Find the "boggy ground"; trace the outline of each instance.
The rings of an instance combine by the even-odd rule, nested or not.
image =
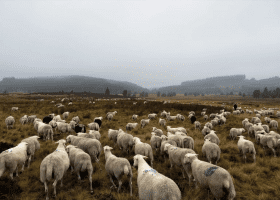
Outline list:
[[[30,136],[37,135],[33,125],[21,125],[18,120],[25,114],[30,115],[35,114],[41,119],[50,113],[61,114],[65,111],[70,111],[70,115],[67,122],[77,115],[81,118],[81,123],[86,125],[93,121],[94,117],[104,116],[103,123],[100,132],[102,146],[108,145],[114,148],[111,152],[119,157],[126,157],[132,166],[134,153],[130,155],[124,153],[108,139],[108,128],[117,129],[121,128],[125,131],[125,127],[128,122],[135,122],[130,118],[134,113],[139,115],[137,128],[130,132],[133,135],[138,137],[144,142],[150,143],[150,139],[152,127],[160,128],[166,133],[166,128],[161,128],[158,124],[159,115],[163,109],[175,116],[178,112],[186,117],[184,122],[178,121],[168,122],[166,123],[172,127],[182,126],[188,129],[188,135],[194,138],[195,142],[195,152],[199,154],[199,159],[206,160],[202,155],[203,136],[200,131],[194,129],[194,125],[191,124],[187,117],[190,110],[196,111],[197,120],[204,124],[206,123],[200,114],[203,107],[208,108],[207,113],[218,112],[222,107],[215,107],[226,101],[227,105],[226,110],[232,111],[231,106],[232,100],[227,100],[220,101],[216,98],[215,103],[209,102],[203,102],[200,100],[201,105],[172,103],[163,105],[162,102],[149,102],[143,105],[143,100],[139,100],[137,105],[133,105],[131,100],[119,101],[116,106],[113,101],[96,101],[95,104],[88,104],[88,101],[73,101],[73,105],[69,106],[65,103],[65,108],[57,108],[50,104],[50,100],[42,102],[20,98],[0,97],[0,152],[16,145],[23,139]],[[221,157],[218,165],[228,170],[232,177],[235,186],[236,194],[236,199],[246,199],[275,200],[280,198],[280,174],[279,170],[280,166],[280,157],[274,158],[271,151],[267,150],[268,156],[264,156],[263,150],[259,145],[255,144],[257,154],[255,163],[250,155],[247,155],[247,163],[245,164],[239,153],[237,146],[237,140],[233,141],[229,139],[229,131],[231,127],[242,128],[241,122],[245,117],[250,118],[256,115],[242,114],[239,116],[229,116],[225,125],[213,127],[220,139]],[[93,182],[94,195],[90,194],[87,174],[82,174],[82,182],[78,183],[77,174],[71,174],[69,169],[64,177],[62,189],[57,183],[57,199],[88,199],[105,200],[138,199],[137,176],[137,170],[133,168],[133,197],[130,197],[129,190],[128,179],[124,179],[120,194],[113,190],[110,194],[110,188],[111,184],[108,176],[105,170],[105,159],[103,151],[100,158],[101,173],[96,163],[93,163],[94,171],[92,178]],[[24,172],[11,181],[7,172],[0,179],[0,199],[45,199],[44,185],[39,181],[40,173],[40,164],[45,157],[56,149],[57,145],[50,141],[46,142],[40,139],[41,149],[35,153],[35,160],[32,161],[29,169],[26,167]],[[183,179],[181,170],[176,167],[170,171],[170,163],[168,159],[165,161],[157,155],[155,155],[154,167],[157,171],[174,180],[178,185],[181,191],[184,200],[207,199],[208,194],[207,190],[201,189],[196,190],[192,182],[190,186],[187,179]],[[260,109],[264,106],[271,107],[276,107],[280,104],[271,104],[271,102],[259,102],[256,104],[244,101],[240,106],[244,107],[249,106],[252,108]],[[140,126],[140,119],[147,119],[148,113],[158,113],[158,116],[142,129]],[[13,129],[7,130],[4,120],[10,115],[14,116],[16,121]],[[106,113],[110,111],[116,111],[118,112],[110,123],[106,118]],[[66,134],[54,136],[54,141],[64,138],[66,138]],[[50,197],[51,197],[53,192],[52,181],[48,184]],[[19,107],[19,111],[15,112],[10,112],[13,106]],[[245,137],[255,143],[254,138],[249,138],[247,132],[244,132]],[[210,192],[210,199],[214,199],[213,195]],[[116,179],[114,179],[116,185],[118,186]],[[261,121],[264,123],[264,116]],[[212,108],[209,104],[213,104]]]

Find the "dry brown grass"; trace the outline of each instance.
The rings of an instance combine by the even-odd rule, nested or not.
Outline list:
[[[222,103],[227,103],[226,110],[230,110],[235,99],[230,99],[224,100],[218,99],[207,101],[200,99],[179,100],[185,103],[198,102],[203,105],[198,105],[191,104],[184,105],[176,104],[163,104],[159,102],[149,102],[145,106],[142,101],[138,101],[137,105],[133,106],[131,101],[118,101],[117,105],[112,104],[116,101],[96,101],[95,105],[89,105],[88,101],[74,102],[74,105],[58,109],[48,102],[51,101],[38,102],[34,100],[21,99],[7,96],[0,98],[0,113],[1,121],[0,125],[1,137],[1,142],[0,150],[6,150],[2,143],[7,143],[13,145],[17,145],[22,139],[36,134],[33,125],[21,125],[18,120],[25,114],[30,115],[35,114],[41,119],[46,115],[52,113],[61,114],[65,111],[71,112],[67,122],[77,115],[81,118],[81,123],[86,125],[93,121],[94,117],[104,116],[101,132],[101,142],[103,146],[108,145],[113,147],[113,142],[108,140],[107,132],[109,128],[114,129],[122,128],[124,130],[127,123],[132,121],[131,117],[134,113],[139,115],[137,122],[139,123],[141,119],[145,119],[149,113],[159,113],[163,110],[170,111],[172,116],[179,113],[186,117],[186,121],[182,122],[176,121],[166,123],[173,127],[182,126],[189,129],[188,135],[194,138],[195,142],[195,152],[199,154],[199,159],[204,160],[201,149],[203,142],[203,137],[200,131],[194,130],[194,126],[190,122],[187,117],[189,111],[194,110],[197,114],[197,120],[205,124],[205,122],[200,115],[202,107],[208,107],[207,115],[213,112],[218,112]],[[237,140],[231,141],[228,136],[230,128],[235,127],[237,128],[242,127],[241,121],[246,117],[250,118],[255,115],[242,114],[239,116],[229,116],[227,120],[226,125],[213,127],[220,139],[221,157],[218,165],[228,170],[232,176],[237,194],[235,199],[244,199],[248,200],[252,199],[269,200],[279,199],[280,193],[280,184],[278,181],[280,177],[280,157],[274,158],[271,151],[267,151],[268,156],[264,157],[263,149],[258,145],[255,144],[257,154],[255,163],[250,155],[247,156],[247,164],[245,164],[237,149]],[[111,184],[108,176],[105,170],[105,159],[102,151],[100,163],[103,172],[99,172],[97,164],[93,163],[94,169],[93,178],[93,183],[94,195],[90,194],[87,174],[82,174],[82,181],[79,185],[76,174],[71,174],[69,169],[64,179],[64,186],[61,188],[59,183],[57,189],[57,199],[115,199],[119,200],[124,199],[138,199],[137,176],[137,170],[133,168],[133,197],[129,197],[129,188],[127,178],[123,183],[120,195],[114,191],[110,194],[110,188]],[[40,139],[41,149],[35,155],[35,160],[31,162],[30,168],[26,170],[11,182],[6,172],[0,179],[0,199],[45,199],[44,185],[39,181],[40,173],[40,164],[45,157],[56,149],[57,145],[50,141],[45,142]],[[175,167],[173,170],[169,170],[170,164],[168,160],[164,161],[160,156],[155,156],[154,168],[159,172],[173,179],[178,185],[182,193],[182,199],[207,199],[207,191],[203,189],[195,189],[193,183],[189,185],[187,180],[182,178],[181,170]],[[138,137],[144,142],[149,143],[151,130],[154,126],[160,128],[166,135],[166,130],[158,125],[158,116],[155,120],[151,120],[149,124],[142,129],[139,124],[136,129],[129,132],[133,135]],[[257,109],[264,107],[275,107],[279,105],[276,100],[272,103],[269,101],[259,101],[255,102],[238,100],[242,107],[250,106]],[[121,151],[116,147],[111,152],[117,156],[127,158],[132,166],[134,154],[127,155]],[[4,120],[10,115],[14,116],[16,121],[14,128],[7,131]],[[110,123],[105,117],[107,112],[116,110],[118,112]],[[67,137],[66,135],[54,135],[54,141]],[[15,112],[10,112],[13,106],[19,107],[19,111]],[[50,194],[53,193],[52,181],[49,185]],[[254,142],[253,138],[245,137]],[[210,200],[214,198],[210,193]],[[243,135],[248,136],[247,132]]]

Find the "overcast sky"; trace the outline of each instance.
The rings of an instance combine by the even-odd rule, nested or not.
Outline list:
[[[17,78],[40,76],[82,75],[132,82],[147,88],[179,84],[183,81],[201,79],[208,77],[241,74],[245,74],[247,78],[262,79],[280,75],[280,0],[243,0],[239,1],[221,0],[216,1],[206,0],[159,1],[147,0],[110,0],[74,1],[66,0],[62,1],[38,0],[34,1],[20,0],[0,0],[0,78],[13,76]]]

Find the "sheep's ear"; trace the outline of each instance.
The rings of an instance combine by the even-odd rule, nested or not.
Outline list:
[[[110,150],[114,148],[110,147],[109,147]]]
[[[144,159],[147,159],[149,157],[141,155]]]

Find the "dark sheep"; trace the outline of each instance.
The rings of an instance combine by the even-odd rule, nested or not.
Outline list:
[[[234,110],[236,110],[237,106],[238,105],[234,104]]]
[[[53,118],[49,116],[45,116],[43,119],[43,123],[48,124],[49,124],[50,120],[51,122]]]
[[[98,123],[99,127],[100,129],[101,127],[102,121],[99,119],[95,119],[94,122]]]
[[[194,116],[191,117],[191,121],[192,125],[196,120],[196,117]]]
[[[75,126],[75,131],[76,133],[83,132],[81,133],[86,133],[86,129],[85,125],[81,124],[79,124]]]

